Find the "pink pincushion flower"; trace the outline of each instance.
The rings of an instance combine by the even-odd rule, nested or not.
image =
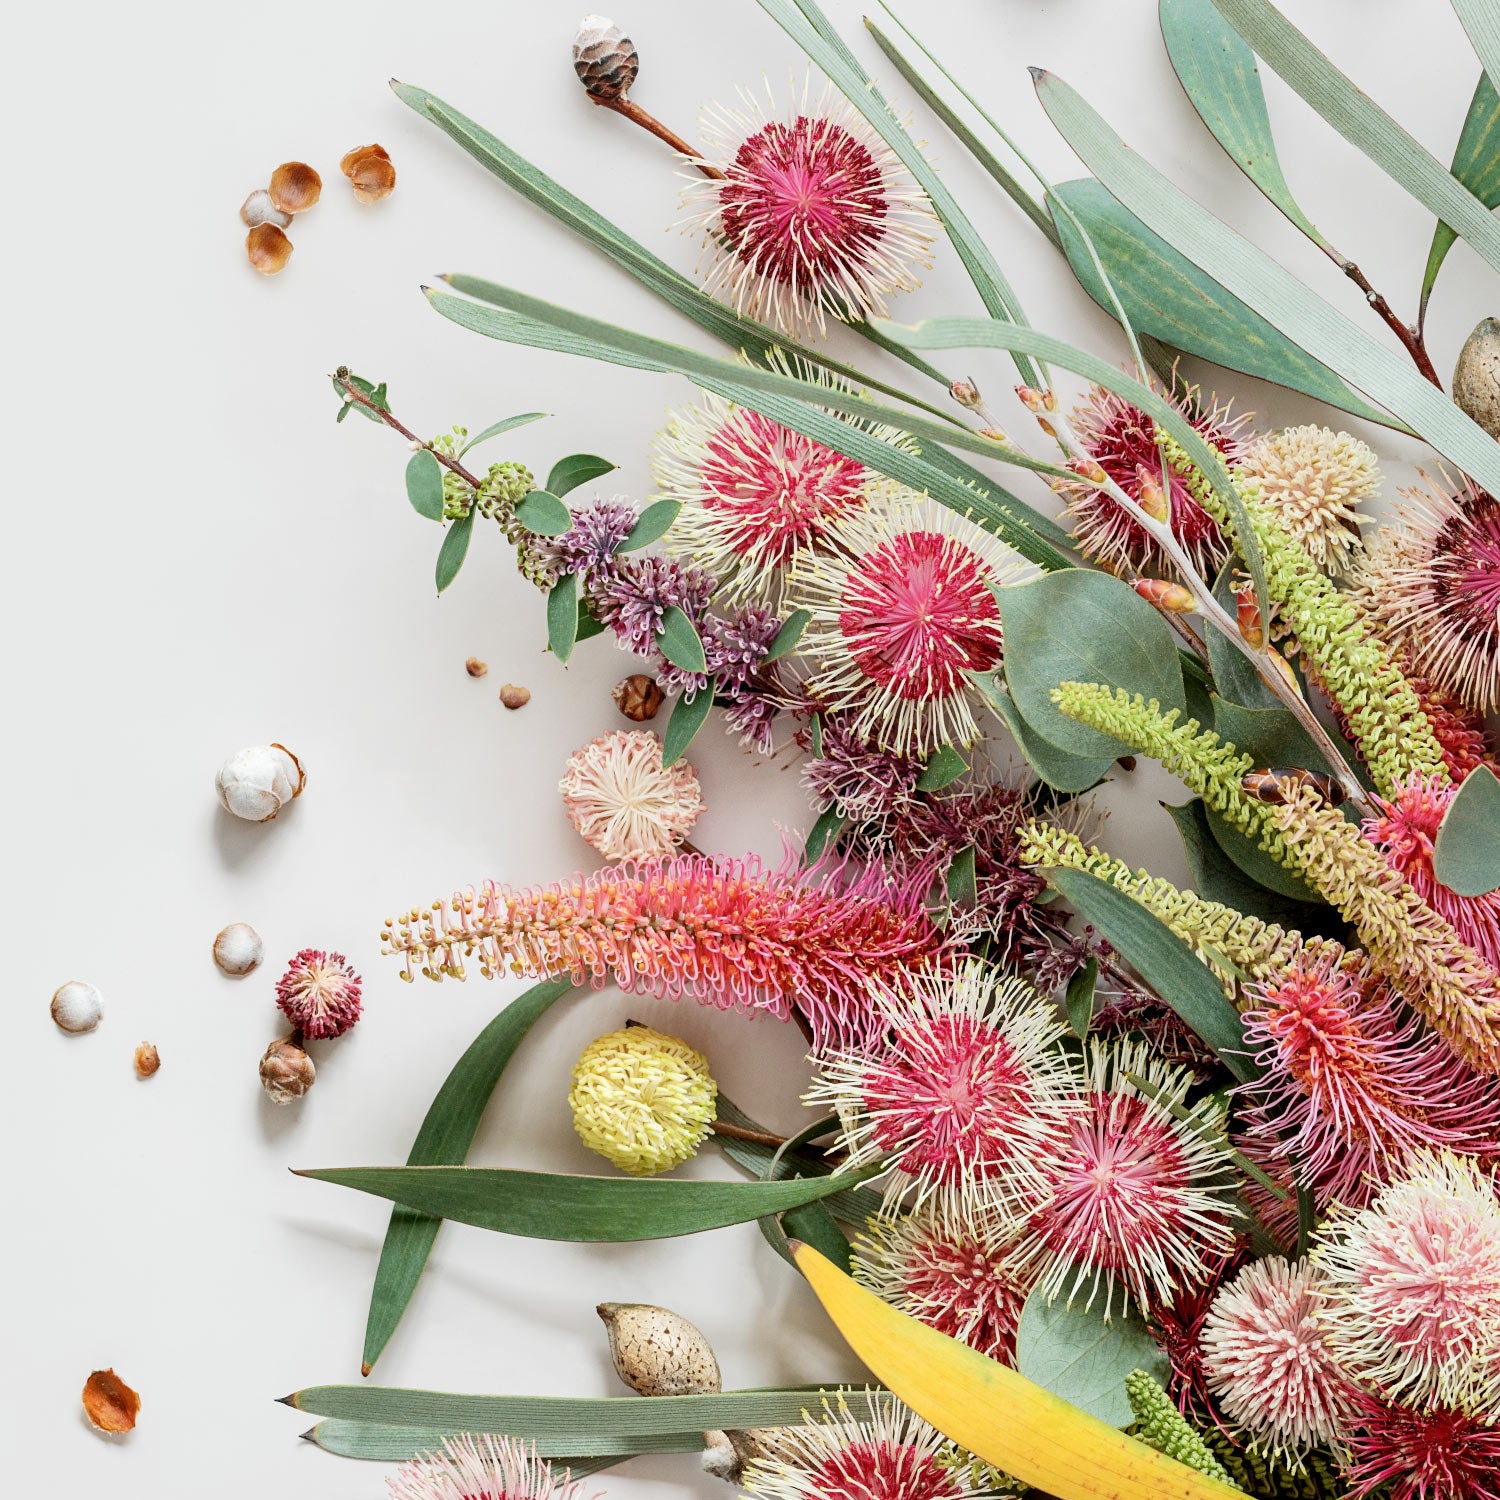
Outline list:
[[[845,1125],[842,1140],[855,1166],[879,1160],[888,1164],[887,1207],[890,1212],[910,1196],[918,1208],[931,1200],[948,1220],[971,1227],[979,1217],[1017,1218],[1047,1183],[1045,1163],[1061,1142],[1074,1102],[1071,1067],[1054,1045],[1064,1030],[1053,1005],[1020,980],[1003,978],[979,963],[967,963],[955,973],[940,972],[918,977],[883,997],[885,1044],[834,1052],[820,1059],[821,1074],[808,1095],[809,1101],[831,1105]]]
[[[1429,907],[1448,922],[1462,940],[1492,965],[1500,965],[1500,891],[1474,897],[1459,896],[1438,881],[1431,860],[1441,819],[1458,791],[1456,787],[1433,778],[1417,779],[1399,790],[1392,801],[1381,804],[1379,815],[1365,822],[1362,830],[1366,838],[1382,850],[1388,863],[1400,874]]]
[[[1211,1099],[1184,1106],[1192,1075],[1155,1060],[1143,1044],[1128,1042],[1108,1046],[1092,1043],[1085,1089],[1061,1150],[1046,1162],[1046,1190],[1017,1251],[1017,1264],[1034,1268],[1048,1295],[1076,1296],[1086,1287],[1090,1305],[1102,1289],[1108,1318],[1118,1286],[1143,1307],[1169,1299],[1178,1287],[1202,1282],[1233,1243],[1233,1205],[1224,1187],[1229,1158],[1218,1108]],[[1147,1083],[1155,1097],[1146,1097],[1131,1080],[1131,1074]],[[1172,1114],[1172,1105],[1185,1110],[1182,1119]]]
[[[1351,1411],[1351,1390],[1328,1352],[1316,1315],[1319,1304],[1317,1274],[1306,1261],[1293,1265],[1279,1255],[1251,1262],[1214,1299],[1201,1332],[1206,1378],[1226,1417],[1243,1427],[1259,1447],[1278,1454],[1296,1455],[1313,1446],[1336,1442],[1345,1430]]]
[[[895,1218],[883,1215],[871,1218],[854,1245],[854,1275],[886,1302],[1002,1364],[1014,1362],[1016,1334],[1029,1283],[1010,1264],[1011,1231],[1002,1220],[977,1219],[971,1229],[952,1223],[928,1210]]]
[[[888,294],[917,286],[916,270],[930,263],[934,217],[927,199],[895,154],[831,85],[816,103],[803,102],[778,119],[773,101],[764,110],[747,96],[743,112],[714,108],[701,123],[707,150],[703,161],[723,175],[692,180],[684,190],[683,200],[713,259],[704,284],[712,294],[726,293],[738,310],[789,331],[825,326],[828,315],[847,321],[885,313]]]
[[[581,837],[611,861],[653,860],[672,854],[700,816],[704,806],[696,773],[683,759],[665,768],[661,741],[650,731],[617,731],[596,738],[569,757],[566,773],[559,784],[568,818]]]
[[[317,1039],[336,1037],[354,1025],[362,1011],[362,981],[341,953],[307,948],[298,952],[277,984],[277,1003],[288,1018],[306,1037]]]
[[[1495,1500],[1500,1469],[1500,1425],[1480,1420],[1452,1408],[1393,1405],[1362,1394],[1357,1399],[1357,1428],[1348,1439],[1348,1461],[1340,1473],[1349,1486],[1349,1500],[1489,1500]]]
[[[869,1039],[882,1022],[870,994],[940,961],[949,945],[926,913],[917,894],[897,887],[877,871],[857,876],[836,865],[767,873],[757,861],[692,855],[653,864],[617,867],[545,886],[518,889],[491,882],[386,924],[386,951],[402,955],[408,980],[415,960],[428,978],[464,977],[464,960],[477,956],[484,978],[506,970],[526,976],[563,976],[673,998],[691,995],[710,1004],[786,1016],[795,1003],[820,1043]]]
[[[1335,953],[1301,957],[1277,978],[1249,986],[1250,1005],[1243,1016],[1246,1044],[1263,1071],[1256,1081],[1241,1087],[1236,1144],[1280,1181],[1287,1177],[1289,1153],[1321,1209],[1337,1201],[1359,1207],[1419,1147],[1443,1147],[1490,1156],[1500,1151],[1500,1083],[1473,1070],[1404,1006],[1386,983],[1371,973],[1361,956]],[[1274,1230],[1285,1233],[1294,1226],[1292,1205],[1272,1202],[1257,1189],[1250,1192],[1254,1205]]]
[[[1163,492],[1172,531],[1199,569],[1211,576],[1229,554],[1229,544],[1214,521],[1195,500],[1184,475],[1169,467],[1164,487],[1155,420],[1119,396],[1100,387],[1092,387],[1088,399],[1073,411],[1072,425],[1085,453],[1134,500],[1141,502],[1143,470]],[[1115,572],[1132,573],[1161,567],[1166,561],[1157,543],[1106,494],[1086,482],[1063,481],[1072,531],[1083,554]],[[1244,419],[1231,419],[1227,410],[1212,399],[1202,405],[1197,386],[1175,389],[1171,396],[1208,444],[1232,464],[1244,449],[1238,433]]]
[[[402,1466],[388,1481],[389,1500],[582,1500],[582,1485],[571,1480],[566,1470],[559,1477],[550,1464],[537,1456],[532,1445],[504,1436],[467,1434],[445,1440],[440,1448]]]
[[[1476,1162],[1447,1153],[1423,1153],[1414,1158],[1406,1176],[1382,1189],[1365,1208],[1336,1210],[1322,1229],[1312,1258],[1323,1275],[1320,1319],[1330,1353],[1348,1376],[1388,1400],[1448,1405],[1486,1421],[1500,1418],[1500,1202],[1493,1179]]]

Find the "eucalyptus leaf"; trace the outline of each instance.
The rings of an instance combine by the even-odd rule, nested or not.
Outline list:
[[[551,469],[545,488],[547,492],[560,498],[580,486],[615,470],[617,466],[611,462],[595,455],[580,453],[567,456],[557,461]]]
[[[1176,935],[1136,900],[1096,877],[1080,870],[1057,868],[1041,871],[1048,883],[1060,892],[1083,921],[1091,925],[1241,1081],[1250,1081],[1260,1072],[1246,1051],[1241,1019],[1210,971]]]
[[[668,722],[663,747],[663,766],[671,766],[679,760],[707,721],[713,700],[713,683],[711,682],[690,697],[686,693],[679,695]]]
[[[451,1430],[352,1421],[335,1418],[319,1422],[302,1437],[332,1455],[364,1460],[403,1462],[439,1450],[447,1439],[461,1435]],[[548,1437],[530,1441],[539,1457],[549,1460],[557,1470],[567,1466],[574,1478],[644,1453],[700,1453],[704,1448],[703,1432],[687,1431],[634,1437],[616,1435]]]
[[[1492,211],[1500,201],[1500,98],[1487,72],[1481,74],[1467,112],[1451,166],[1453,176]],[[1440,222],[1436,226],[1424,273],[1421,292],[1421,317],[1425,317],[1426,307],[1441,267],[1458,236],[1447,224]]]
[[[1080,793],[1097,785],[1115,762],[1115,756],[1091,757],[1073,756],[1051,744],[1026,723],[1006,686],[997,674],[982,674],[973,678],[988,703],[1009,730],[1026,762],[1043,783],[1057,791],[1068,793]]]
[[[674,604],[664,612],[660,629],[656,638],[657,648],[668,662],[687,672],[700,673],[706,670],[706,661],[702,640],[694,623],[684,610]]]
[[[1441,820],[1434,848],[1433,869],[1438,880],[1457,895],[1470,898],[1485,895],[1500,887],[1500,780],[1488,766],[1480,765],[1468,774]]]
[[[640,514],[635,524],[616,551],[623,552],[638,550],[658,539],[670,529],[680,511],[680,502],[672,500],[660,500],[648,505]]]
[[[510,1002],[481,1032],[453,1066],[427,1110],[406,1162],[411,1167],[463,1163],[493,1091],[522,1041],[553,1004],[575,988],[570,980],[557,979],[538,983]],[[442,1220],[398,1206],[392,1210],[373,1285],[365,1332],[362,1373],[367,1374],[394,1333],[421,1276]]]
[[[1129,753],[1130,746],[1064,716],[1051,701],[1051,693],[1064,682],[1098,683],[1157,701],[1163,712],[1185,707],[1183,681],[1172,632],[1159,613],[1122,581],[1104,573],[1073,569],[1000,590],[999,599],[1005,643],[1005,676],[1010,693],[1025,722],[1034,732],[1073,757],[1114,757]]]
[[[1213,728],[1220,738],[1254,759],[1258,767],[1294,767],[1322,772],[1331,770],[1319,747],[1290,711],[1278,704],[1273,707],[1247,707],[1215,695]]]
[[[528,412],[502,419],[485,428],[477,435],[467,441],[459,451],[460,458],[479,445],[493,438],[535,421],[550,417],[552,413],[536,412]]]
[[[811,617],[810,611],[799,608],[790,612],[772,641],[762,662],[768,663],[786,656],[796,648]]]
[[[1164,1384],[1169,1374],[1166,1358],[1134,1309],[1116,1310],[1107,1322],[1099,1299],[1090,1309],[1081,1298],[1049,1300],[1040,1286],[1025,1299],[1017,1331],[1015,1367],[1019,1373],[1073,1405],[1118,1428],[1128,1427],[1135,1419],[1125,1391],[1125,1378],[1136,1368],[1144,1369]]]
[[[435,566],[435,581],[438,594],[446,590],[455,579],[466,557],[472,534],[475,512],[473,508],[447,526]]]
[[[571,529],[572,518],[568,508],[559,496],[546,490],[533,490],[522,498],[515,508],[514,517],[519,524],[534,534],[552,537],[563,535]]]
[[[577,575],[569,573],[560,577],[549,592],[547,598],[547,620],[549,648],[561,663],[568,662],[579,632],[579,580]]]
[[[1253,883],[1291,901],[1310,905],[1319,904],[1320,898],[1297,873],[1284,867],[1245,833],[1229,822],[1216,810],[1209,808],[1206,813],[1206,820],[1212,837],[1225,857]]]
[[[1072,976],[1067,985],[1064,998],[1064,1007],[1071,1029],[1080,1040],[1086,1037],[1092,1023],[1098,974],[1098,959],[1092,956]]]
[[[969,769],[969,764],[952,745],[943,745],[933,752],[926,763],[916,782],[917,791],[935,792],[953,783]]]
[[[442,468],[435,457],[429,450],[424,449],[412,454],[406,467],[405,480],[407,495],[412,508],[420,515],[429,520],[442,521],[444,505],[444,492]]]
[[[1224,367],[1296,390],[1370,421],[1390,426],[1392,419],[1357,396],[1343,380],[1306,353],[1151,230],[1091,178],[1058,185],[1053,191],[1083,226],[1133,327],[1174,347]],[[1059,215],[1059,229],[1069,263],[1084,289],[1108,313],[1114,309],[1081,237],[1065,215]],[[1194,0],[1211,11],[1212,0]]]

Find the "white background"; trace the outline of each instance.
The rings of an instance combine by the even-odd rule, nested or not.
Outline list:
[[[536,467],[581,448],[619,461],[611,486],[643,499],[650,434],[686,383],[490,344],[437,319],[417,291],[435,272],[469,270],[677,339],[695,331],[494,181],[385,90],[392,73],[445,95],[684,269],[696,248],[675,233],[675,164],[656,142],[588,104],[569,67],[573,3],[91,4],[13,16],[7,82],[5,609],[10,729],[5,737],[4,1391],[6,1490],[70,1496],[378,1495],[380,1469],[329,1457],[295,1439],[309,1421],[272,1402],[298,1385],[357,1379],[366,1301],[387,1211],[381,1202],[289,1176],[288,1167],[400,1162],[446,1068],[517,985],[403,985],[377,945],[383,917],[475,879],[548,880],[593,862],[564,820],[554,787],[568,751],[620,722],[606,692],[630,665],[605,637],[582,646],[567,671],[544,653],[543,606],[484,527],[450,596],[432,595],[437,532],[405,504],[400,441],[357,419],[337,427],[326,373],[342,362],[389,382],[395,409],[424,434],[539,407],[557,415],[520,433],[508,453]],[[450,1390],[615,1393],[593,1305],[603,1299],[670,1303],[711,1335],[730,1385],[816,1380],[854,1372],[808,1295],[750,1226],[653,1246],[557,1247],[450,1225],[375,1379]],[[921,26],[1052,173],[1076,171],[1033,99],[1025,65],[1049,65],[1094,99],[1134,146],[1361,317],[1358,296],[1240,180],[1192,115],[1166,64],[1150,0],[942,0],[920,7]],[[560,1006],[526,1045],[486,1120],[472,1160],[580,1172],[597,1165],[572,1138],[564,1100],[568,1068],[586,1041],[636,1015],[705,1046],[725,1091],[763,1119],[792,1124],[805,1070],[791,1029],[609,993]],[[1441,0],[1288,0],[1287,11],[1442,157],[1449,154],[1478,69]],[[702,101],[802,71],[793,48],[750,0],[635,0],[624,21],[645,59],[636,98],[689,135]],[[1323,229],[1410,311],[1431,221],[1271,79],[1286,173]],[[344,949],[366,976],[366,1016],[351,1036],[319,1048],[317,1089],[299,1108],[273,1110],[257,1088],[256,1059],[278,1030],[271,990],[283,961],[304,944]],[[1121,345],[1041,239],[919,111],[921,130],[1043,328],[1120,358]],[[760,764],[713,730],[693,749],[710,807],[695,836],[704,848],[777,854],[781,826],[806,826],[794,752]],[[291,268],[268,282],[246,268],[235,209],[284,158],[307,158],[325,173],[324,201],[295,227]],[[307,794],[276,823],[254,828],[218,812],[211,777],[228,751],[274,738],[293,746],[310,772]],[[1182,866],[1156,801],[1171,786],[1147,769],[1108,796],[1111,846],[1172,876]],[[1441,369],[1495,294],[1462,245],[1435,296],[1431,333]],[[113,1364],[144,1396],[138,1431],[115,1443],[87,1430],[77,1396],[88,1370]],[[388,202],[359,207],[336,169],[342,151],[372,139],[390,149],[400,180]],[[94,1035],[66,1038],[47,1017],[51,990],[73,976],[103,988],[107,1015]],[[213,933],[234,919],[256,924],[269,948],[261,973],[229,981],[209,961]],[[617,1495],[712,1484],[679,1458],[640,1461],[602,1480]],[[950,251],[901,315],[976,310]],[[1223,386],[1279,422],[1327,415],[1241,380]],[[138,1083],[130,1059],[142,1038],[160,1047],[160,1075]],[[531,706],[508,714],[496,699],[507,679],[530,686]],[[999,356],[952,369],[1004,390]],[[855,2],[830,6],[870,62]],[[1376,434],[1398,477],[1419,452]],[[491,664],[482,682],[464,675],[470,653]],[[712,1149],[691,1170],[727,1171]]]

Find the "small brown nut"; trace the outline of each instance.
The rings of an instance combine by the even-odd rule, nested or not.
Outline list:
[[[664,699],[664,694],[655,680],[647,674],[637,673],[626,678],[616,685],[611,694],[622,715],[633,722],[644,722],[654,718]]]
[[[500,690],[500,700],[505,707],[510,710],[516,710],[526,705],[531,700],[531,694],[528,688],[511,683],[505,683]]]
[[[96,1430],[107,1433],[124,1433],[134,1429],[141,1404],[139,1394],[123,1382],[112,1368],[91,1372],[82,1391],[82,1403],[87,1417]]]
[[[488,667],[486,663],[476,657],[471,657],[466,660],[465,667],[468,674],[471,678],[481,678],[487,675]]]
[[[135,1050],[134,1057],[135,1069],[139,1078],[144,1079],[151,1077],[160,1069],[160,1059],[158,1050],[154,1044],[142,1041]]]
[[[293,215],[303,212],[315,205],[320,197],[322,182],[319,173],[308,164],[301,162],[286,162],[279,165],[272,174],[268,190],[271,200],[275,207],[285,213]]]
[[[389,196],[395,185],[396,172],[385,149],[376,143],[353,149],[342,158],[339,168],[351,183],[356,199],[363,203],[375,202]]]
[[[264,275],[275,275],[285,267],[293,248],[292,243],[282,228],[273,223],[267,222],[252,227],[246,237],[246,249],[249,260],[254,269]]]
[[[274,1104],[285,1105],[304,1096],[313,1085],[316,1075],[315,1065],[304,1049],[289,1036],[272,1043],[266,1050],[259,1065],[260,1081],[265,1092]]]
[[[602,1303],[596,1309],[607,1328],[611,1355],[620,1379],[643,1396],[675,1396],[718,1392],[722,1387],[719,1367],[711,1346],[695,1325],[671,1310],[653,1305]]]

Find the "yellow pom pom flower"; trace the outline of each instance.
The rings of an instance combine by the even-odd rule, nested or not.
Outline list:
[[[576,1132],[587,1147],[631,1175],[650,1175],[666,1171],[695,1156],[715,1117],[717,1089],[704,1056],[681,1040],[643,1026],[632,1026],[599,1037],[583,1051],[574,1069],[569,1097]]]

